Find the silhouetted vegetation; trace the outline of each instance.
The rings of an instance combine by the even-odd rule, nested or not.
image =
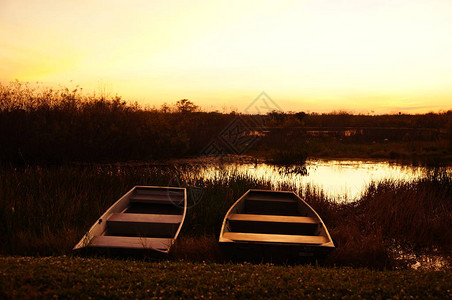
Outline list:
[[[349,204],[332,206],[323,199],[315,196],[311,199],[312,204],[327,221],[331,228],[331,233],[335,238],[337,249],[329,259],[336,264],[345,265],[383,267],[391,268],[396,264],[395,257],[398,251],[409,253],[433,253],[437,251],[446,255],[450,260],[450,251],[452,244],[452,177],[444,173],[434,173],[427,177],[411,183],[400,181],[384,181],[371,184],[359,201]]]
[[[378,116],[352,115],[347,113],[317,114],[272,112],[238,130],[234,122],[244,116],[234,113],[202,112],[191,100],[183,99],[172,105],[164,105],[160,108],[143,108],[136,104],[129,104],[118,97],[111,98],[83,96],[80,90],[39,90],[30,88],[27,84],[17,82],[9,85],[0,85],[0,160],[4,165],[0,172],[0,254],[44,255],[68,253],[97,217],[127,190],[136,185],[190,185],[204,188],[202,198],[189,197],[192,203],[179,243],[175,248],[185,259],[199,259],[199,253],[213,260],[218,259],[219,252],[215,242],[224,215],[231,204],[249,188],[269,188],[271,183],[236,174],[221,174],[213,180],[207,180],[197,175],[199,171],[195,165],[178,168],[167,166],[135,166],[67,165],[68,161],[93,162],[144,161],[189,156],[198,156],[211,141],[222,141],[224,147],[220,150],[232,152],[226,143],[245,140],[244,146],[255,145],[247,152],[275,163],[303,163],[307,157],[339,157],[407,159],[435,164],[443,164],[452,161],[452,112],[418,115],[388,115]],[[413,183],[397,182],[382,182],[371,185],[362,199],[350,204],[340,204],[314,189],[303,191],[307,200],[320,214],[330,229],[337,248],[330,258],[329,264],[394,268],[398,263],[395,257],[396,250],[402,248],[410,252],[438,250],[450,254],[451,240],[451,174],[435,174],[430,177]],[[226,135],[232,139],[226,142],[218,136],[232,128]],[[50,167],[41,164],[64,164]],[[200,245],[207,250],[199,251]],[[295,189],[287,185],[286,190]]]
[[[450,163],[452,159],[452,111],[419,115],[354,115],[344,112],[322,114],[298,112],[294,113],[271,112],[264,116],[259,117],[260,123],[249,123],[244,127],[234,127],[234,120],[243,116],[235,113],[202,112],[198,106],[188,99],[179,100],[173,105],[164,104],[159,108],[144,108],[136,104],[127,103],[120,97],[85,96],[79,88],[71,90],[36,89],[19,81],[6,85],[0,85],[0,162],[22,164],[62,163],[75,161],[90,162],[143,161],[200,155],[212,141],[221,140],[223,144],[220,149],[222,153],[240,153],[243,148],[249,153],[276,163],[301,163],[308,157],[326,157],[406,159],[434,164]],[[231,143],[245,140],[244,148],[230,147]],[[229,142],[218,138],[221,133],[233,136]],[[250,143],[253,147],[247,147],[246,140],[253,138],[259,142]]]
[[[224,128],[231,117],[217,113],[195,113],[196,106],[185,99],[177,102],[177,108],[165,112],[155,109],[144,109],[137,105],[128,104],[119,97],[110,99],[82,96],[79,90],[46,90],[41,92],[30,88],[24,84],[18,82],[10,86],[0,86],[0,161],[26,164],[35,163],[53,163],[73,161],[113,161],[150,160],[195,155],[220,131]]]
[[[306,113],[289,113],[273,112],[269,114],[266,123],[271,136],[290,136],[291,144],[302,144],[302,148],[306,151],[311,158],[368,158],[397,160],[407,162],[433,165],[450,164],[452,160],[452,111],[414,115],[401,114],[391,115],[355,115],[344,112],[335,112],[327,114]]]
[[[282,112],[275,112],[269,113],[270,120],[268,124],[270,127],[297,126],[316,128],[315,127],[340,129],[345,128],[367,128],[371,127],[376,128],[418,128],[443,130],[449,128],[450,131],[452,114],[452,110],[443,113],[411,114],[394,114],[376,115],[354,114],[342,111],[319,114],[318,113],[290,112],[286,113]]]

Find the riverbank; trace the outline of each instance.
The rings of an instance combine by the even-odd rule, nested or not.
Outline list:
[[[218,256],[217,241],[223,218],[230,206],[250,188],[271,189],[271,181],[219,168],[214,175],[207,178],[201,174],[199,166],[189,165],[181,169],[168,166],[91,166],[80,166],[0,168],[0,231],[0,255],[29,255],[34,256],[67,255],[99,216],[130,188],[136,185],[184,186],[188,187],[189,210],[180,236],[180,243],[175,259],[203,260],[210,256],[214,262],[221,262],[222,258]],[[451,231],[450,216],[452,212],[452,174],[438,172],[410,182],[399,180],[375,182],[369,186],[360,198],[350,203],[344,203],[327,195],[315,187],[307,187],[300,192],[304,198],[320,215],[328,228],[336,246],[326,262],[329,266],[349,266],[382,269],[408,268],[417,262],[418,254],[427,255],[431,254],[444,256],[444,262],[450,261]],[[295,183],[282,185],[281,190],[296,190]],[[416,255],[401,260],[400,252]],[[187,253],[199,254],[190,257]],[[446,264],[438,267],[451,267]]]
[[[0,257],[0,298],[9,299],[38,298],[106,298],[110,299],[135,298],[190,298],[194,299],[209,298],[327,298],[331,299],[364,298],[413,298],[445,299],[450,296],[452,289],[452,271],[372,271],[368,269],[336,268],[325,268],[310,266],[280,266],[268,264],[231,264],[175,262],[164,261],[154,262],[97,258],[81,258],[60,256],[35,258],[31,257]]]
[[[348,137],[341,138],[327,137],[308,137],[302,133],[297,133],[294,138],[297,142],[288,143],[289,146],[285,146],[281,149],[275,149],[274,145],[279,145],[282,143],[276,143],[261,147],[255,147],[248,153],[259,159],[262,159],[267,162],[280,162],[284,164],[298,164],[308,160],[379,160],[392,161],[401,164],[419,166],[428,166],[435,167],[452,165],[452,149],[450,141],[444,139],[431,141],[418,141],[414,140],[410,141],[390,141],[386,140],[372,141],[373,140],[363,141],[355,140]],[[265,138],[261,141],[265,142]]]

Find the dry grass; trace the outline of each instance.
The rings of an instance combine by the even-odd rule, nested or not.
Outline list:
[[[214,235],[202,235],[200,236],[183,236],[177,239],[174,245],[171,250],[171,256],[175,259],[179,259],[196,262],[200,262],[204,261],[215,262],[222,261],[223,257],[218,243],[218,238]]]
[[[387,181],[371,185],[359,204],[359,213],[369,216],[373,223],[367,224],[368,228],[374,227],[381,231],[386,237],[390,237],[412,248],[439,247],[446,247],[452,245],[452,184],[451,177],[441,173],[418,181],[414,184],[402,182]]]
[[[86,166],[7,168],[0,168],[0,249],[1,254],[37,255],[50,255],[67,254],[97,218],[123,194],[136,185],[158,185],[162,186],[187,185],[200,187],[203,191],[201,199],[196,199],[188,192],[189,211],[182,231],[182,235],[191,235],[218,234],[222,219],[232,203],[247,190],[254,187],[266,187],[267,183],[238,175],[229,175],[225,173],[215,179],[207,180],[192,175],[198,172],[192,167],[177,169],[172,167],[156,166],[126,167],[90,165]]]
[[[349,204],[338,204],[331,200],[326,199],[321,193],[307,193],[307,200],[320,214],[328,227],[337,247],[329,258],[329,263],[339,265],[366,266],[381,268],[390,268],[399,267],[402,262],[396,260],[397,254],[396,249],[416,253],[437,252],[449,257],[452,249],[452,177],[445,172],[437,172],[417,181],[411,183],[400,181],[385,181],[371,184],[361,199]]]

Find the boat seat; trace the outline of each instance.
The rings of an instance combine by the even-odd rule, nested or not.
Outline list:
[[[262,222],[266,222],[289,223],[312,224],[318,224],[318,221],[315,219],[310,217],[294,216],[267,215],[251,214],[230,214],[228,217],[229,220],[234,221],[239,221]]]
[[[282,202],[289,203],[296,202],[296,200],[292,198],[278,197],[273,196],[269,196],[265,195],[266,196],[255,195],[257,196],[248,196],[244,199],[247,201],[263,201],[278,202]]]
[[[184,197],[185,195],[184,191],[182,190],[162,189],[148,189],[138,188],[134,190],[134,194],[139,195],[156,195],[169,196],[174,197],[172,196],[180,197]]]
[[[149,214],[127,213],[113,213],[107,221],[110,222],[122,222],[145,223],[160,223],[179,224],[182,220],[182,215],[175,215],[153,214]]]
[[[246,197],[244,205],[244,213],[249,214],[274,215],[295,216],[299,216],[300,214],[298,210],[298,202],[293,199],[283,198],[253,197]]]
[[[134,237],[112,236],[95,236],[90,242],[89,247],[108,248],[116,248],[139,249],[153,249],[163,251],[167,251],[173,243],[173,239],[161,238],[150,238]]]
[[[237,232],[227,232],[223,234],[223,239],[228,239],[232,241],[243,242],[273,243],[292,244],[307,244],[318,245],[323,244],[328,242],[327,238],[323,236],[294,235],[268,234],[245,233]]]
[[[169,238],[174,236],[178,229],[182,220],[183,215],[172,215],[150,214],[122,213],[115,213],[107,221],[107,235],[120,236],[133,236],[150,237]]]
[[[133,203],[156,203],[167,204],[182,205],[184,201],[184,196],[182,195],[174,195],[144,194],[133,194],[130,198],[130,202]]]

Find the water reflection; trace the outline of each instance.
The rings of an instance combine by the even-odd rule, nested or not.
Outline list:
[[[433,249],[428,253],[416,253],[412,251],[408,251],[400,249],[395,249],[394,253],[399,260],[405,261],[410,268],[416,270],[433,270],[437,271],[444,270],[450,270],[452,266],[452,258],[450,253],[439,252],[438,249]]]
[[[424,167],[406,166],[396,164],[388,162],[376,161],[308,161],[305,166],[297,166],[283,167],[271,165],[263,163],[241,163],[243,164],[232,163],[205,165],[200,169],[198,174],[202,177],[209,179],[217,178],[222,174],[233,174],[247,176],[252,178],[271,182],[273,189],[283,189],[288,185],[294,187],[297,192],[301,192],[309,187],[318,189],[323,191],[325,195],[338,201],[353,201],[360,197],[367,187],[372,181],[393,180],[412,181],[427,176],[428,169]],[[449,167],[446,171],[451,172],[452,168]]]
[[[293,174],[302,175],[306,175],[308,174],[306,166],[279,166],[278,169],[278,173],[282,176]]]

